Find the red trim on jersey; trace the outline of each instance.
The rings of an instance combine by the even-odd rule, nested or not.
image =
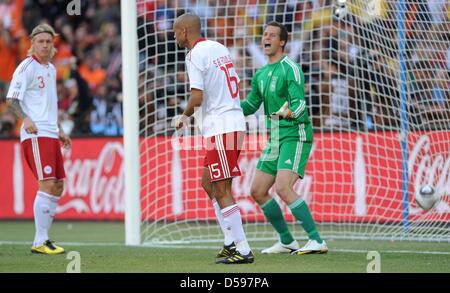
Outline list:
[[[239,207],[238,206],[234,206],[234,207],[227,211],[222,213],[223,217],[228,217],[236,213],[239,213],[240,211]]]
[[[40,64],[42,64],[42,62],[34,55],[30,56]]]
[[[196,44],[200,43],[198,42],[206,41],[206,38],[202,37],[199,37],[201,38],[197,39],[195,43],[193,44],[192,49],[196,46]]]
[[[23,66],[19,72],[19,73],[23,73],[25,71],[29,64],[31,64],[33,62],[33,58],[30,58]]]
[[[188,57],[189,61],[191,61],[191,55],[192,55],[191,51],[199,42],[206,41],[206,39],[207,38],[201,37],[195,41],[190,51],[189,50]]]

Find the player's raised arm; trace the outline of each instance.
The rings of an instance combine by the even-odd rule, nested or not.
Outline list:
[[[260,93],[258,88],[256,75],[252,78],[251,87],[251,91],[245,100],[240,101],[240,105],[243,110],[244,115],[247,116],[252,114],[256,112],[259,108],[263,100],[261,97]]]

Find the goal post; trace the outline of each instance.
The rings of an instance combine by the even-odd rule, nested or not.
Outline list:
[[[140,235],[141,214],[140,199],[140,167],[139,144],[139,117],[138,94],[138,68],[137,23],[136,4],[134,0],[121,1],[121,16],[122,58],[123,62],[122,67],[123,93],[124,137],[124,158],[125,210],[125,245],[141,245]]]
[[[187,129],[181,138],[175,137],[171,120],[176,114],[181,114],[190,95],[184,60],[187,51],[178,47],[173,36],[172,27],[174,19],[183,12],[193,12],[201,17],[203,37],[223,43],[228,48],[241,81],[239,85],[242,99],[249,93],[251,80],[257,69],[268,63],[260,47],[264,25],[273,20],[283,23],[290,32],[285,54],[302,66],[305,76],[305,97],[314,130],[314,142],[304,178],[296,183],[295,190],[308,204],[324,239],[362,239],[439,241],[450,242],[450,6],[448,1],[434,0],[337,0],[281,1],[248,0],[208,1],[204,0],[156,1],[135,0],[122,2],[122,38],[123,50],[125,177],[126,181],[126,244],[160,245],[170,243],[218,243],[222,238],[211,202],[201,186],[202,159],[204,155],[201,136],[195,127]],[[246,119],[248,128],[244,149],[239,160],[242,176],[233,180],[232,191],[240,208],[249,241],[274,240],[278,237],[249,193],[259,155],[265,145],[264,115],[261,110]],[[422,210],[415,201],[415,195],[424,184],[433,184],[440,199],[431,210]],[[295,238],[301,239],[307,236],[274,191],[269,192],[279,202]]]
[[[401,170],[402,174],[401,178],[402,182],[401,189],[402,187],[402,221],[404,233],[408,233],[409,222],[408,218],[409,210],[408,181],[408,171],[407,167],[408,153],[408,134],[407,111],[407,84],[406,43],[406,37],[405,32],[406,28],[405,23],[407,9],[405,0],[398,0],[396,8],[398,13],[396,14],[397,20],[398,42],[399,53],[398,51],[399,67],[399,81],[400,107],[399,111],[400,115],[400,140],[402,156]]]

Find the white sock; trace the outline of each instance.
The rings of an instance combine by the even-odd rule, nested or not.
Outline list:
[[[51,226],[55,214],[58,201],[59,198],[41,191],[38,191],[34,203],[34,214],[36,233],[35,232],[34,246],[36,247],[42,245],[45,241],[49,239],[48,232]]]
[[[246,255],[251,251],[249,246],[246,240],[246,238],[242,223],[240,211],[238,206],[235,204],[225,208],[221,210],[222,215],[224,220],[225,226],[230,232],[236,245],[236,248],[241,254]]]
[[[222,231],[224,235],[224,245],[228,246],[233,243],[233,238],[231,232],[231,231],[226,228],[223,216],[219,205],[215,199],[213,199],[212,202],[216,216],[217,220]]]

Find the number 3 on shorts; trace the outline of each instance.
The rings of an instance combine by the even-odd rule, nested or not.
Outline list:
[[[219,178],[221,175],[220,168],[217,168],[219,164],[220,163],[214,163],[209,166],[211,175],[212,177],[212,179]]]

